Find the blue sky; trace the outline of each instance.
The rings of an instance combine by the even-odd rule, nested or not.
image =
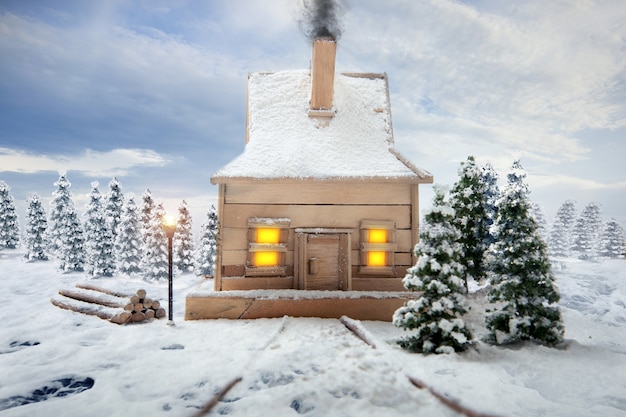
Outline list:
[[[1,0],[0,5],[0,178],[10,184],[23,220],[25,200],[32,191],[49,200],[59,170],[67,170],[78,209],[84,208],[91,182],[97,179],[103,192],[113,176],[119,177],[125,192],[139,196],[147,188],[172,211],[186,198],[198,226],[218,193],[209,176],[243,151],[247,72],[308,68],[311,49],[298,26],[299,0],[149,1],[71,1]],[[522,2],[427,0],[349,1],[342,18],[343,32],[337,51],[337,71],[386,72],[389,77],[396,148],[413,163],[432,172],[437,183],[454,184],[459,163],[473,154],[480,163],[492,162],[503,180],[512,161],[519,157],[526,170],[533,199],[541,205],[550,221],[563,200],[576,199],[579,210],[592,201],[600,202],[605,219],[615,217],[626,228],[626,164],[626,26],[626,8],[621,0],[526,1]],[[431,186],[422,186],[422,208],[431,205]]]

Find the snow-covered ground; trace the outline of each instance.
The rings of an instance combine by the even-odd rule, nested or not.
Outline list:
[[[503,416],[626,416],[626,260],[614,260],[594,263],[563,259],[555,264],[566,328],[566,346],[557,350],[529,343],[508,347],[496,347],[480,343],[463,354],[421,356],[404,352],[393,343],[404,332],[383,321],[360,323],[380,346],[374,350],[348,331],[339,320],[306,318],[194,321],[184,321],[184,295],[196,288],[201,280],[191,274],[175,277],[174,326],[168,326],[165,320],[121,326],[93,317],[59,309],[49,302],[59,289],[69,289],[87,280],[83,274],[58,274],[53,262],[27,264],[22,261],[20,251],[0,251],[0,414],[4,416],[191,416],[224,386],[238,376],[243,378],[210,413],[214,415],[249,416],[455,416],[428,392],[412,387],[405,375],[412,375],[472,410]],[[149,296],[167,304],[167,286],[119,277],[89,281],[93,284],[130,293],[144,287]],[[471,296],[472,311],[467,318],[479,336],[483,331],[480,319],[485,297],[479,292]]]

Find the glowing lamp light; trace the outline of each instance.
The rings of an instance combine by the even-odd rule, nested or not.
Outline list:
[[[367,264],[370,266],[386,266],[387,262],[387,255],[385,251],[369,251],[367,254]]]
[[[278,252],[263,251],[259,252],[255,252],[253,259],[253,265],[258,267],[269,266],[274,266],[278,265],[279,256]]]
[[[257,243],[270,244],[276,244],[280,243],[280,229],[276,228],[258,228],[257,231]]]
[[[173,237],[177,224],[177,218],[169,214],[165,214],[163,217],[162,221],[162,225],[163,229],[167,236],[169,238]]]
[[[369,232],[369,243],[387,243],[387,230],[383,229],[370,229]]]

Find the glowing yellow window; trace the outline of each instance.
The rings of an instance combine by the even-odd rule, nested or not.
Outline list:
[[[394,275],[394,255],[397,248],[396,237],[395,222],[384,220],[362,220],[360,224],[361,234],[362,241],[360,245],[361,253],[361,261],[359,273],[370,274]]]
[[[259,252],[254,252],[253,257],[253,266],[258,267],[277,266],[279,263],[279,253],[274,251],[261,251]]]
[[[280,229],[276,228],[257,228],[257,238],[256,243],[271,244],[276,244],[280,243]]]
[[[367,265],[370,266],[386,266],[387,264],[387,252],[383,251],[368,251],[367,254]]]
[[[262,218],[254,217],[248,219],[248,254],[245,269],[245,276],[285,276],[287,272],[287,266],[285,265],[289,232],[290,220],[285,218]]]
[[[387,243],[387,237],[388,231],[384,229],[370,229],[368,235],[369,240],[368,238],[369,243]]]

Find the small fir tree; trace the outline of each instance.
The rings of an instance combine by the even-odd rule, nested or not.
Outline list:
[[[16,212],[14,199],[10,192],[10,186],[5,182],[0,179],[0,249],[14,249],[18,247],[20,239],[20,229],[18,216]]]
[[[59,236],[61,243],[59,254],[59,268],[64,272],[79,272],[84,271],[85,259],[85,244],[83,228],[75,208],[67,208],[63,216],[60,221]]]
[[[66,235],[63,228],[69,226],[66,218],[68,211],[74,211],[74,204],[72,199],[72,195],[70,190],[71,184],[67,178],[66,174],[61,172],[58,180],[54,184],[57,188],[52,194],[53,198],[50,202],[51,208],[49,213],[48,234],[49,251],[58,257],[64,245],[63,239]]]
[[[47,242],[46,237],[47,223],[45,210],[42,204],[40,197],[35,193],[30,196],[27,201],[28,206],[27,210],[25,230],[25,246],[26,252],[24,256],[28,261],[49,260],[46,252]]]
[[[114,241],[118,233],[118,228],[121,221],[122,210],[124,201],[121,184],[115,176],[108,185],[109,190],[106,196],[106,201],[104,207],[104,215],[113,236]]]
[[[576,211],[576,203],[572,200],[564,201],[558,210],[550,231],[548,240],[549,252],[550,256],[559,257],[567,257],[569,253],[571,235],[571,231],[573,227]]]
[[[149,281],[164,281],[168,279],[168,241],[162,227],[162,222],[165,215],[165,210],[163,204],[159,203],[152,212],[152,217],[150,221],[149,226],[144,236],[145,249],[142,268],[144,272],[145,279]]]
[[[570,253],[580,259],[592,259],[596,258],[602,225],[602,218],[600,208],[597,203],[592,202],[585,207],[575,223],[572,231]]]
[[[495,242],[495,238],[491,232],[491,228],[495,222],[497,215],[497,202],[500,196],[500,192],[498,184],[499,176],[489,161],[482,168],[482,178],[485,188],[485,202],[486,218],[485,216],[487,234],[485,237],[487,247]]]
[[[575,220],[574,225],[572,229],[570,238],[571,242],[569,250],[569,253],[574,257],[582,259],[587,259],[589,254],[587,252],[587,244],[590,244],[590,236],[588,236],[588,229],[584,217],[580,216]]]
[[[118,234],[116,240],[116,250],[118,271],[123,274],[130,275],[139,274],[142,270],[142,258],[144,249],[143,245],[142,230],[140,221],[139,210],[134,200],[134,196],[130,195],[123,208],[120,224],[118,226]]]
[[[142,233],[146,234],[150,228],[154,215],[155,203],[150,190],[146,189],[142,196],[141,217]]]
[[[459,242],[465,255],[460,261],[464,267],[464,278],[466,293],[468,288],[468,280],[482,281],[487,276],[487,265],[485,261],[485,256],[488,249],[488,242],[490,238],[489,224],[487,208],[487,188],[483,178],[482,171],[476,164],[473,156],[469,156],[466,162],[462,162],[458,173],[460,178],[454,185],[451,191],[451,204],[456,214],[454,219],[454,223],[461,233]]]
[[[176,270],[180,272],[192,272],[194,267],[193,262],[194,246],[192,228],[192,219],[186,201],[183,200],[178,209],[178,218],[175,233],[173,239],[173,260]]]
[[[53,197],[50,203],[52,207],[49,214],[48,231],[49,250],[55,254],[59,261],[59,267],[63,272],[84,271],[85,253],[85,246],[83,228],[73,202],[72,195],[70,189],[71,185],[65,173],[61,172],[59,178],[54,184],[57,188],[53,193]]]
[[[547,223],[545,215],[540,205],[536,203],[532,203],[531,210],[531,214],[537,223],[539,230],[539,232],[543,240],[546,241],[548,237],[547,232]]]
[[[531,204],[528,198],[529,192],[524,180],[525,174],[519,161],[515,161],[508,176],[508,184],[499,203],[499,212],[495,228],[496,238],[495,249],[497,256],[493,269],[492,286],[488,294],[489,301],[495,303],[492,311],[488,310],[485,314],[485,323],[489,332],[488,341],[497,344],[511,343],[523,340],[534,340],[551,346],[562,342],[564,328],[558,303],[559,295],[555,286],[547,249],[538,232],[538,225],[530,213]]]
[[[113,234],[110,228],[111,224],[107,220],[104,213],[103,199],[98,187],[98,182],[93,182],[89,201],[84,214],[86,221],[84,227],[86,242],[87,255],[86,260],[86,272],[93,277],[113,276],[115,269],[114,242]]]
[[[213,276],[215,271],[215,263],[217,252],[218,222],[215,208],[213,204],[207,214],[207,218],[201,227],[201,233],[195,256],[195,268],[194,268],[196,275],[204,275]]]
[[[472,336],[461,317],[466,311],[459,300],[460,294],[464,291],[463,266],[460,261],[463,255],[462,246],[458,241],[461,235],[454,223],[454,211],[445,199],[443,190],[436,186],[433,207],[425,217],[424,231],[420,236],[420,241],[415,248],[415,254],[418,260],[416,264],[408,270],[402,284],[409,290],[422,291],[420,299],[409,301],[394,313],[393,320],[394,325],[409,330],[416,330],[415,334],[403,339],[399,343],[403,348],[418,352],[429,353],[447,353],[464,350],[469,346]]]
[[[624,231],[620,224],[614,219],[610,219],[605,225],[603,232],[600,239],[600,243],[599,256],[607,258],[616,258],[620,256],[624,253]]]

